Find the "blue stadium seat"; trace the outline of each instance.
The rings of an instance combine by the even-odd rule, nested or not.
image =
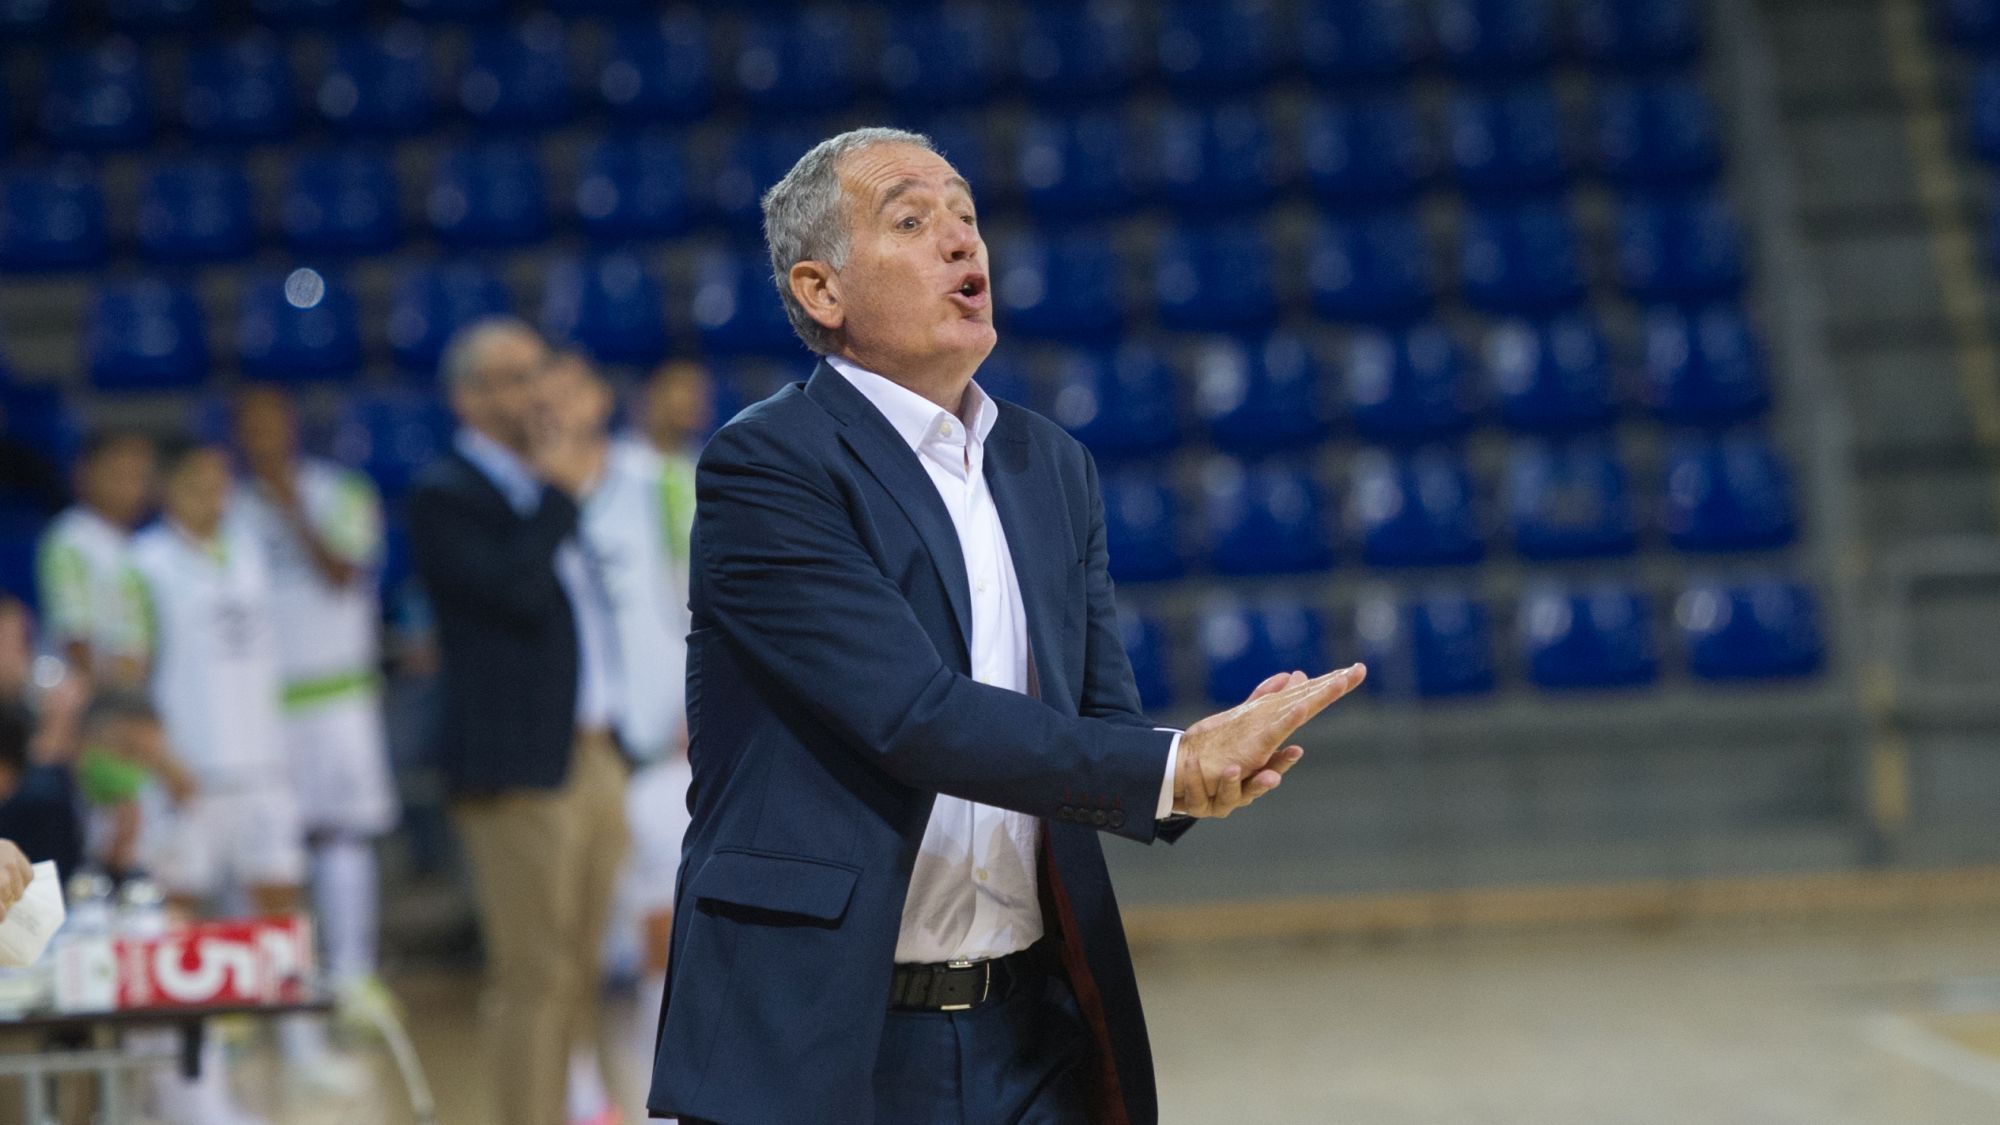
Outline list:
[[[1446,67],[1459,76],[1479,78],[1538,71],[1551,65],[1557,47],[1557,29],[1551,0],[1433,0],[1430,6],[1435,37]]]
[[[1285,187],[1285,168],[1270,129],[1258,105],[1250,102],[1228,102],[1197,109],[1181,107],[1169,110],[1160,117],[1157,147],[1160,189],[1165,201],[1190,213],[1204,215],[1267,204]]]
[[[585,259],[565,259],[552,266],[546,279],[541,312],[542,327],[551,338],[578,345],[601,363],[653,366],[666,356],[669,341],[664,312],[665,297],[662,282],[640,256],[618,251]]]
[[[1644,318],[1644,363],[1640,397],[1650,412],[1665,422],[1689,425],[1719,425],[1759,416],[1768,409],[1772,396],[1762,348],[1744,310],[1730,301],[1697,308],[1662,305],[1648,310]]]
[[[1441,324],[1425,321],[1395,330],[1374,330],[1356,333],[1348,343],[1346,392],[1350,414],[1358,434],[1367,441],[1392,444],[1414,444],[1459,435],[1471,428],[1480,406],[1457,343]]]
[[[1578,54],[1593,65],[1610,70],[1629,70],[1647,67],[1680,65],[1696,59],[1702,51],[1701,7],[1697,0],[1579,0],[1575,17],[1574,40]]]
[[[1383,92],[1314,103],[1304,113],[1300,146],[1306,176],[1316,198],[1335,208],[1365,207],[1407,201],[1417,196],[1436,173],[1437,157],[1426,129],[1409,97],[1400,92]]]
[[[1118,469],[1114,467],[1102,476],[1102,485],[1110,577],[1119,584],[1177,578],[1185,572],[1184,545],[1187,539],[1182,530],[1179,499],[1158,470]]]
[[[1011,186],[977,112],[968,111],[919,119],[916,130],[929,137],[934,147],[973,187],[976,199],[982,208],[988,208],[1009,196]]]
[[[84,366],[94,387],[109,391],[190,388],[204,383],[212,368],[201,306],[189,289],[156,278],[105,282],[93,297],[84,329]]]
[[[152,34],[161,32],[194,30],[208,26],[214,19],[213,4],[208,0],[105,0],[104,9],[113,26],[120,31],[136,34]]]
[[[1969,145],[1974,154],[1990,164],[2000,162],[2000,58],[1989,58],[1979,63],[1972,77],[1966,100],[1966,131]]]
[[[399,6],[411,15],[424,20],[476,23],[495,19],[503,15],[508,6],[506,0],[398,0]]]
[[[476,124],[490,128],[543,128],[561,124],[575,108],[573,81],[567,58],[568,39],[561,21],[544,11],[507,27],[481,29],[473,40],[469,63],[460,75],[457,87],[458,104]]]
[[[549,233],[550,219],[542,171],[532,146],[501,141],[490,141],[448,151],[436,167],[426,200],[426,215],[442,241],[459,247],[516,246],[539,241]]]
[[[1159,241],[1155,271],[1158,316],[1172,328],[1208,331],[1250,331],[1269,326],[1279,313],[1271,240],[1257,226],[1244,222],[1200,227],[1184,227],[1167,231]]]
[[[108,150],[136,147],[150,140],[155,127],[154,101],[143,55],[132,41],[123,37],[106,40],[89,49],[73,48],[58,52],[49,65],[39,113],[40,131],[57,148]]]
[[[1333,514],[1321,487],[1306,464],[1274,460],[1246,463],[1219,455],[1206,463],[1201,474],[1208,531],[1208,556],[1211,567],[1220,574],[1236,576],[1316,572],[1330,567],[1334,560],[1332,528]]]
[[[603,240],[664,238],[686,232],[697,217],[690,187],[686,152],[676,137],[656,129],[642,132],[606,136],[586,152],[574,196],[575,210],[586,232]]]
[[[1485,553],[1485,540],[1478,515],[1470,472],[1462,455],[1445,447],[1431,447],[1406,454],[1366,451],[1356,459],[1349,500],[1349,522],[1360,545],[1363,561],[1372,566],[1395,567],[1465,564],[1481,561]]]
[[[1824,663],[1824,646],[1814,594],[1796,582],[1767,578],[1737,583],[1706,581],[1694,584],[1681,595],[1675,607],[1690,672],[1699,679],[1724,682],[1786,679],[1813,675]]]
[[[232,162],[197,159],[157,165],[142,183],[137,211],[137,240],[142,253],[155,261],[172,264],[222,261],[245,257],[255,248],[256,232],[250,183],[239,165]]]
[[[37,562],[39,541],[47,526],[47,518],[43,513],[30,510],[0,510],[0,593],[11,595],[34,609],[38,606]]]
[[[1138,341],[1129,341],[1114,349],[1066,349],[1055,358],[1048,416],[1085,444],[1102,463],[1173,449],[1181,438],[1174,375],[1156,350]]]
[[[322,117],[337,131],[363,135],[402,136],[423,132],[433,126],[438,116],[437,80],[427,32],[412,23],[397,23],[378,33],[353,32],[338,41],[331,61],[316,90],[315,103]]]
[[[624,17],[637,14],[658,6],[651,0],[548,0],[548,9],[566,17],[589,17],[593,16],[614,17]]]
[[[1401,698],[1448,698],[1487,694],[1495,688],[1496,675],[1489,607],[1460,591],[1437,591],[1399,602],[1385,593],[1362,597],[1356,608],[1356,632],[1361,658],[1369,666],[1366,687],[1373,694]]]
[[[1462,86],[1452,95],[1447,112],[1446,143],[1455,179],[1470,196],[1489,198],[1544,193],[1562,188],[1569,180],[1571,167],[1562,112],[1552,84],[1542,78],[1491,86]]]
[[[735,251],[720,249],[703,253],[696,264],[691,318],[707,352],[729,354],[798,355],[802,346],[793,332],[778,293],[773,285],[767,259],[751,250]]]
[[[57,29],[70,15],[69,5],[63,0],[0,0],[0,39],[10,43],[33,41]]]
[[[1637,548],[1637,530],[1626,472],[1609,437],[1593,435],[1560,440],[1532,440],[1515,443],[1509,455],[1504,478],[1504,501],[1515,549],[1522,557],[1533,560],[1618,557],[1632,554]]]
[[[1598,86],[1596,144],[1598,169],[1609,179],[1627,188],[1651,190],[1678,185],[1693,185],[1712,180],[1721,170],[1723,159],[1713,107],[1695,76],[1685,74],[1646,81],[1603,82]]]
[[[1308,283],[1314,312],[1339,322],[1387,324],[1401,322],[1428,312],[1437,297],[1433,266],[1434,248],[1418,214],[1414,210],[1391,209],[1346,219],[1335,218],[1322,223],[1309,244]]]
[[[1413,69],[1423,53],[1417,6],[1404,0],[1300,0],[1297,40],[1305,70],[1317,83],[1373,83],[1404,77]]]
[[[998,86],[1004,74],[999,52],[1004,41],[988,9],[979,5],[923,6],[897,14],[886,22],[884,41],[878,53],[876,79],[895,105],[906,111],[927,112],[944,105],[981,104]]]
[[[338,413],[330,433],[329,452],[338,462],[369,474],[386,499],[394,500],[405,494],[419,472],[449,447],[455,422],[441,397],[427,388],[361,389],[341,396]]]
[[[1728,201],[1718,191],[1678,197],[1628,197],[1620,209],[1615,238],[1618,278],[1625,291],[1638,300],[1687,302],[1739,295],[1744,286],[1747,270],[1742,227]]]
[[[1197,633],[1206,669],[1205,686],[1209,699],[1216,704],[1232,706],[1245,700],[1258,684],[1276,672],[1298,670],[1311,676],[1328,665],[1321,614],[1296,600],[1272,598],[1250,606],[1222,600],[1205,607],[1197,620]]]
[[[1524,203],[1472,209],[1467,216],[1460,255],[1463,294],[1467,303],[1480,310],[1500,314],[1541,314],[1577,306],[1589,292],[1580,237],[1566,203],[1558,200],[1532,200]]]
[[[1311,445],[1328,437],[1335,413],[1332,393],[1334,381],[1302,337],[1281,330],[1261,340],[1246,341],[1228,337],[1207,338],[1193,350],[1192,367],[1194,402],[1211,440],[1224,451],[1252,457],[1279,450]]]
[[[44,272],[84,268],[102,264],[107,252],[104,200],[92,167],[79,159],[38,163],[34,167],[11,170],[0,183],[0,269],[17,272]]]
[[[66,386],[47,384],[23,384],[10,381],[4,360],[0,357],[0,430],[25,443],[65,470],[72,466],[83,445],[83,430],[72,391]]]
[[[257,30],[229,40],[203,40],[190,48],[180,103],[180,120],[195,140],[231,143],[267,141],[289,136],[296,126],[299,97],[292,66],[280,40],[268,31]]]
[[[1165,630],[1157,618],[1125,608],[1118,614],[1121,639],[1132,669],[1142,708],[1151,713],[1162,712],[1174,706],[1176,699],[1173,671],[1174,663],[1170,642]]]
[[[1032,98],[1049,103],[1093,100],[1130,91],[1143,67],[1135,15],[1130,5],[1053,3],[1024,6],[1018,36],[1018,75]]]
[[[401,370],[425,376],[434,370],[442,353],[455,331],[483,318],[510,313],[513,301],[505,285],[488,267],[470,259],[444,262],[419,262],[403,266],[393,284],[386,334],[391,351]]]
[[[860,85],[852,16],[843,11],[814,6],[790,11],[777,11],[752,17],[743,26],[740,48],[729,73],[738,94],[755,109],[792,116],[808,109],[815,113],[840,108],[852,101]]]
[[[348,27],[360,22],[364,15],[364,0],[251,0],[251,10],[259,22],[266,26],[291,28],[300,27]]]
[[[1665,495],[1660,518],[1672,546],[1692,551],[1736,551],[1782,547],[1795,540],[1797,528],[1790,473],[1769,440],[1755,432],[1724,435],[1683,434],[1669,446],[1665,467]]]
[[[341,277],[322,269],[302,267],[285,274],[264,274],[247,283],[242,294],[236,339],[238,361],[243,374],[253,379],[292,382],[347,378],[359,372],[363,359],[356,299]]]
[[[761,237],[761,195],[784,176],[800,156],[825,137],[804,127],[736,129],[723,148],[721,163],[710,176],[710,206],[715,216],[749,241]]]
[[[1592,314],[1578,310],[1540,319],[1508,319],[1492,325],[1485,340],[1485,361],[1501,421],[1512,430],[1533,433],[1560,433],[1609,425],[1616,413],[1607,343]]]
[[[597,94],[613,114],[633,120],[682,122],[696,120],[713,106],[715,80],[709,61],[710,45],[705,23],[691,10],[678,10],[662,15],[621,21],[609,39],[606,56],[597,75]]]
[[[1016,235],[1000,243],[991,257],[997,269],[993,289],[1006,329],[1030,336],[1084,341],[1101,340],[1115,333],[1123,321],[1119,263],[1114,247],[1096,231],[1075,231],[1046,236],[1033,232]]]
[[[1172,0],[1160,14],[1156,39],[1158,69],[1169,86],[1185,92],[1209,93],[1247,89],[1268,81],[1289,56],[1287,35],[1278,20],[1277,5],[1271,0]]]
[[[1517,620],[1531,683],[1546,690],[1597,689],[1644,686],[1654,682],[1658,674],[1657,644],[1654,636],[1652,599],[1643,592],[1611,584],[1601,584],[1579,589],[1550,585],[1538,587],[1524,597]]]
[[[399,194],[393,167],[387,155],[367,148],[348,148],[301,153],[292,163],[282,207],[282,223],[288,244],[295,252],[308,255],[377,253],[394,248],[402,238],[403,224],[399,208]]]
[[[1140,155],[1146,147],[1134,131],[1117,113],[1102,110],[1030,120],[1023,128],[1016,152],[1016,180],[1029,209],[1045,215],[1072,216],[1117,214],[1127,212],[1144,202],[1148,193],[1147,170]]]

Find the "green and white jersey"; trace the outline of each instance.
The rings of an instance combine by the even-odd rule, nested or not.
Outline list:
[[[105,670],[112,659],[141,656],[149,643],[130,566],[131,533],[79,504],[62,513],[45,532],[38,549],[38,586],[47,637],[60,649],[79,641],[89,644],[99,673]]]
[[[257,544],[268,564],[279,662],[287,709],[318,707],[341,701],[373,698],[379,660],[379,607],[374,572],[379,565],[383,541],[381,504],[373,485],[362,475],[320,460],[304,459],[297,468],[297,486],[305,516],[329,551],[363,571],[363,577],[339,587],[322,576],[299,532],[259,483],[247,482],[237,489],[231,516]]]
[[[226,526],[213,542],[200,543],[172,523],[164,522],[141,533],[133,544],[133,564],[152,630],[151,687],[169,742],[207,789],[233,789],[284,779],[279,704],[281,692],[269,578],[259,549],[241,528]]]

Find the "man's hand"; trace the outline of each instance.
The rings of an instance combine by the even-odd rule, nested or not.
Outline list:
[[[1308,680],[1302,672],[1279,673],[1260,684],[1243,704],[1199,721],[1182,735],[1175,784],[1175,809],[1195,817],[1223,817],[1278,787],[1284,773],[1304,755],[1302,747],[1286,744],[1293,733],[1327,706],[1359,685],[1365,677],[1365,666],[1358,664]]]
[[[33,878],[32,866],[22,851],[10,840],[0,839],[0,920],[4,920],[5,916],[22,898]]]

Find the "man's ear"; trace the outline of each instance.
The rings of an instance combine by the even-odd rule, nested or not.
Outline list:
[[[844,324],[844,307],[840,299],[838,274],[824,262],[810,260],[794,263],[788,274],[788,281],[792,294],[813,321],[829,331],[840,329]]]

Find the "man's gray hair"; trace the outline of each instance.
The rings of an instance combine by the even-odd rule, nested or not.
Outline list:
[[[824,261],[837,270],[845,264],[849,233],[838,169],[841,160],[865,148],[882,144],[907,144],[935,152],[936,148],[928,136],[895,128],[866,126],[840,134],[814,145],[762,199],[764,233],[770,256],[774,282],[794,332],[815,354],[826,355],[839,351],[839,335],[815,322],[793,295],[788,278],[792,266],[801,261]]]
[[[520,333],[535,335],[535,329],[524,320],[513,316],[498,315],[481,318],[458,329],[451,337],[441,354],[439,365],[440,380],[448,391],[469,387],[480,373],[489,346],[498,339]]]

